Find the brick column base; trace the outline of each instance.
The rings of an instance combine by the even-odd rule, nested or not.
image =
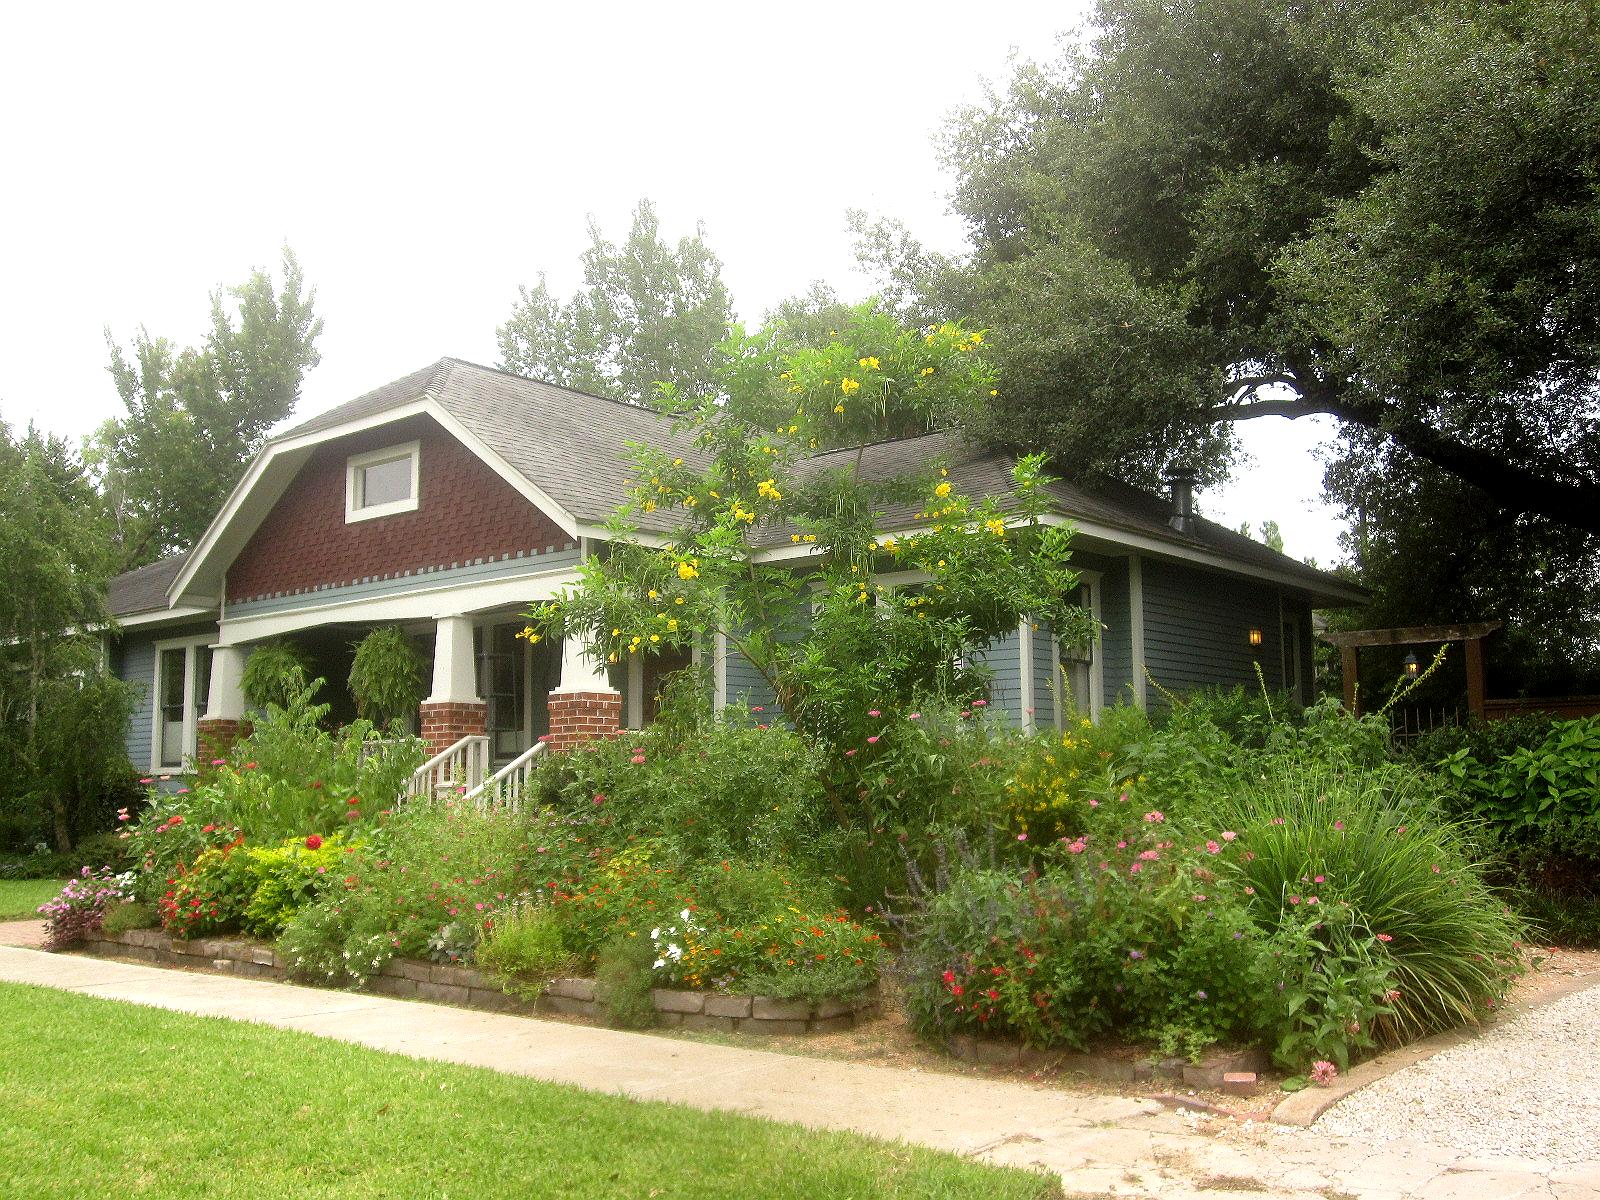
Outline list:
[[[468,702],[449,701],[431,703],[425,702],[420,705],[420,727],[428,758],[448,748],[464,736],[486,734],[487,704],[483,702]]]
[[[554,691],[548,697],[549,724],[548,747],[554,751],[569,750],[597,737],[613,737],[619,732],[621,724],[622,696],[616,691]]]
[[[230,758],[234,745],[241,739],[250,735],[252,725],[248,721],[220,718],[216,719],[201,719],[197,725],[197,767],[208,771],[213,760]]]

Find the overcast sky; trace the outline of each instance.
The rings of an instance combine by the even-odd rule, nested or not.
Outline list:
[[[640,196],[655,200],[669,239],[703,225],[745,320],[821,278],[851,300],[868,294],[871,282],[854,271],[844,214],[852,206],[903,219],[927,244],[956,252],[963,244],[931,142],[948,111],[1006,77],[1008,56],[1050,57],[1057,34],[1079,22],[1085,4],[921,2],[838,5],[188,4],[8,6],[0,21],[0,231],[1,419],[80,438],[121,407],[106,371],[105,326],[126,341],[138,326],[187,344],[205,336],[209,291],[275,263],[285,241],[299,254],[325,321],[321,365],[307,377],[299,418],[315,413],[445,355],[494,364],[494,330],[541,269],[562,294],[576,287],[589,214],[619,239]],[[1292,555],[1334,561],[1338,523],[1319,503],[1321,469],[1311,451],[1326,428],[1266,419],[1245,429],[1254,462],[1226,492],[1201,497],[1208,514],[1231,523],[1277,518]]]

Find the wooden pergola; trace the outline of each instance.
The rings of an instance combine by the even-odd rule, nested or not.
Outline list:
[[[1468,707],[1471,714],[1481,719],[1485,716],[1485,678],[1482,639],[1502,628],[1501,621],[1323,633],[1321,639],[1341,648],[1344,705],[1353,714],[1359,716],[1361,712],[1358,684],[1359,674],[1359,650],[1364,647],[1382,646],[1387,647],[1433,645],[1459,641],[1464,643]]]

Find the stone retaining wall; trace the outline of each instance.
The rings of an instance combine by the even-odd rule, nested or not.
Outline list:
[[[761,997],[656,989],[652,993],[659,1026],[774,1035],[795,1035],[841,1031],[876,1014],[879,1001],[875,987],[856,997],[812,1003]],[[496,983],[473,968],[408,959],[393,959],[367,983],[367,990],[389,996],[453,1004],[492,1011],[528,1014],[551,1013],[597,1018],[604,1017],[603,999],[594,979],[556,978],[535,1002],[505,994]],[[180,940],[156,930],[134,930],[116,934],[100,931],[81,945],[90,954],[223,972],[248,978],[288,979],[287,967],[269,944],[242,939],[218,938]]]
[[[954,1057],[979,1064],[1034,1069],[1050,1068],[1073,1071],[1119,1082],[1147,1082],[1163,1077],[1194,1087],[1221,1091],[1227,1075],[1263,1072],[1270,1061],[1265,1051],[1254,1047],[1239,1049],[1212,1049],[1203,1054],[1198,1064],[1179,1057],[1153,1061],[1149,1058],[1115,1054],[1031,1048],[1009,1039],[960,1034],[948,1038],[948,1049]]]

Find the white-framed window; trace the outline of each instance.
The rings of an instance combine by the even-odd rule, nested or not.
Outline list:
[[[346,486],[346,523],[417,510],[419,502],[420,462],[420,442],[413,441],[352,456],[347,461]]]
[[[152,693],[153,697],[151,767],[152,772],[181,770],[185,762],[197,753],[197,722],[207,706],[211,668],[210,637],[160,641],[156,643]]]

